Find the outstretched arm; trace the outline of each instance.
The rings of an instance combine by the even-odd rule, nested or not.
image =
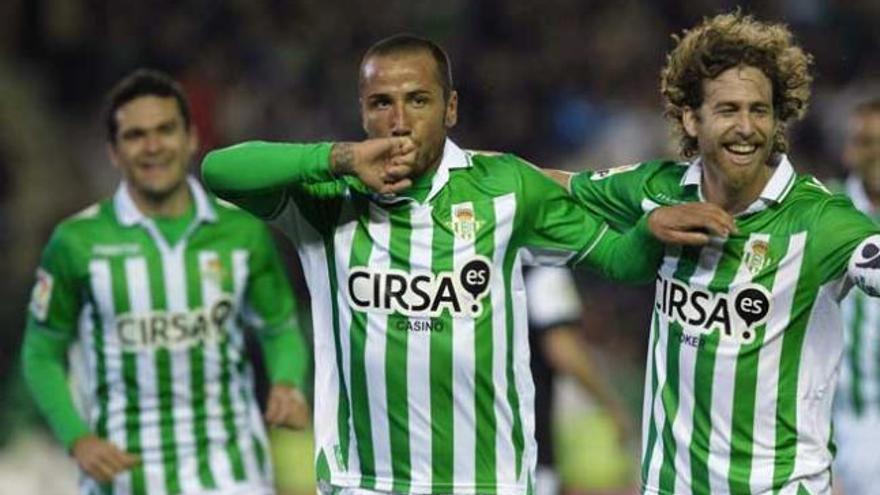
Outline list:
[[[409,137],[373,139],[355,143],[342,142],[335,143],[302,144],[253,141],[209,152],[203,161],[202,170],[205,183],[215,194],[261,217],[267,217],[276,211],[290,186],[334,181],[345,174],[357,177],[369,188],[381,194],[396,193],[410,186],[411,164],[415,157],[415,146]]]

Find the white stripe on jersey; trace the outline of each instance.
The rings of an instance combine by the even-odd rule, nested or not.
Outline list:
[[[366,315],[366,333],[364,347],[364,362],[371,429],[376,482],[375,491],[391,491],[393,486],[391,482],[393,478],[389,421],[388,417],[385,362],[388,315],[369,311]],[[375,270],[389,270],[391,261],[389,256],[391,230],[387,211],[370,202],[370,218],[367,228],[372,244],[368,265]]]
[[[534,410],[534,384],[531,373],[530,364],[530,353],[528,337],[528,317],[525,284],[522,271],[522,265],[524,250],[519,250],[513,264],[511,275],[511,293],[513,313],[513,330],[512,349],[515,387],[519,400],[519,414],[521,419],[524,444],[521,468],[517,482],[526,487],[527,492],[533,491],[534,476],[537,460],[537,451],[535,439]]]
[[[252,411],[256,406],[251,392],[250,373],[235,374],[231,374],[230,397],[233,409],[235,413],[234,420],[247,480],[256,483],[264,478],[257,459],[253,435],[259,437],[264,427],[258,414],[255,422]],[[250,275],[249,264],[249,251],[235,248],[232,252],[233,278],[233,289],[236,301],[243,301],[248,279]],[[234,365],[243,359],[242,353],[244,349],[244,329],[239,328],[233,321],[231,327],[236,329],[230,337],[230,344],[226,346],[230,364]]]
[[[741,346],[737,339],[720,339],[716,356],[711,403],[711,425],[732,425],[736,376],[736,364]],[[729,494],[729,484],[728,477],[729,471],[732,428],[720,428],[712,427],[709,432],[709,445],[708,462],[710,491],[714,494]],[[753,278],[743,257],[733,281],[733,286],[747,283]],[[768,234],[755,233],[750,235],[745,246],[760,242],[769,245],[770,238]],[[730,362],[732,366],[723,364],[724,360]]]
[[[679,349],[678,406],[676,415],[672,422],[673,437],[676,444],[676,453],[674,465],[676,474],[675,479],[675,493],[684,493],[688,491],[687,485],[690,480],[691,466],[690,446],[694,428],[695,385],[695,371],[699,347],[687,345],[681,345]],[[704,247],[700,252],[696,268],[687,283],[694,286],[703,287],[708,287],[716,273],[717,266],[723,253],[717,238],[712,238],[710,244]],[[664,331],[669,332],[668,325]],[[698,337],[703,338],[701,333]]]
[[[432,466],[431,392],[430,373],[430,352],[431,332],[410,334],[407,341],[407,380],[411,479],[426,480],[426,485],[430,485],[433,473]],[[430,272],[432,265],[433,222],[431,206],[414,208],[411,213],[412,232],[411,237],[410,261],[411,273],[422,271]],[[413,321],[421,319],[409,319]]]
[[[654,311],[658,326],[656,339],[652,328],[649,344],[650,361],[654,363],[653,367],[657,375],[657,388],[651,391],[652,402],[645,401],[645,405],[651,408],[643,412],[644,421],[654,421],[656,432],[656,439],[653,450],[650,454],[648,472],[644,483],[650,487],[659,487],[660,473],[664,455],[662,447],[663,426],[667,419],[662,400],[662,391],[667,381],[666,368],[666,362],[662,359],[666,354],[669,336],[668,325],[668,317],[661,313]],[[679,249],[668,249],[659,271],[660,275],[670,279],[674,274],[677,268],[681,253]],[[653,383],[649,381],[645,383]]]
[[[139,433],[142,450],[142,456],[147,492],[161,495],[165,493],[165,479],[161,445],[160,410],[158,387],[158,377],[155,358],[155,351],[151,349],[134,353],[137,369],[139,421],[140,425]],[[125,279],[127,284],[131,315],[146,315],[152,312],[153,306],[148,268],[144,257],[131,257],[125,259]]]
[[[354,217],[352,204],[345,202],[342,207],[342,214],[352,219],[343,225],[337,227],[334,233],[334,244],[337,285],[336,297],[339,314],[339,334],[343,374],[349,407],[349,416],[347,423],[349,443],[348,462],[347,469],[343,477],[345,481],[360,485],[360,466],[357,448],[358,444],[354,429],[354,423],[352,415],[351,364],[351,341],[350,336],[352,317],[352,312],[345,295],[347,288],[347,281],[346,274],[348,273],[357,221]],[[338,428],[334,422],[333,429]],[[331,343],[334,336],[330,335]],[[333,328],[332,324],[329,329]]]
[[[118,385],[108,387],[109,398],[107,407],[108,415],[107,432],[109,441],[123,450],[127,447],[124,410],[125,406],[125,397],[124,382],[122,378],[122,369],[121,348],[116,330],[116,313],[114,307],[111,269],[109,263],[106,259],[92,259],[89,263],[91,289],[103,327],[97,330],[101,332],[104,339],[104,357],[107,383]],[[131,471],[126,471],[114,477],[113,486],[115,493],[129,493],[131,489]],[[99,376],[95,368],[95,377]],[[92,478],[87,478],[90,483]]]
[[[797,283],[801,269],[807,233],[799,233],[790,237],[788,249],[778,267],[774,283],[772,310],[766,323],[765,343],[760,349],[756,393],[755,415],[753,431],[753,453],[750,486],[753,491],[758,493],[768,490],[772,486],[776,440],[776,420],[779,371],[784,330],[788,327]]]
[[[454,408],[453,423],[454,452],[454,482],[456,486],[472,485],[475,475],[476,426],[472,421],[476,418],[475,389],[475,359],[474,319],[469,317],[452,317],[452,342],[453,378],[452,383],[453,403],[459,406]],[[476,253],[473,237],[469,240],[464,240],[455,235],[453,251],[453,271],[457,273]],[[450,216],[455,219],[454,211],[458,208],[473,211],[473,204],[469,202],[453,204]]]
[[[492,358],[492,373],[495,397],[494,403],[495,407],[496,429],[495,445],[496,453],[496,478],[498,486],[513,485],[517,482],[515,455],[512,438],[513,412],[507,396],[508,385],[507,376],[507,340],[506,329],[507,307],[505,303],[506,290],[503,277],[499,276],[491,278],[490,294],[493,311],[492,318]],[[515,195],[507,195],[497,198],[494,202],[495,223],[493,267],[504,267],[504,259],[512,232],[516,210]],[[525,293],[513,290],[513,305],[526,307]],[[521,270],[518,266],[514,271]]]
[[[185,493],[194,492],[201,489],[198,473],[197,447],[194,430],[194,411],[190,400],[192,393],[189,348],[169,350],[171,364],[172,412],[174,420],[174,433],[178,466],[178,477],[181,489]],[[185,241],[177,244],[176,248],[166,252],[166,245],[157,243],[162,254],[162,269],[167,311],[172,312],[187,312],[189,307],[184,249],[186,245]]]
[[[333,331],[334,327],[332,308],[330,304],[334,296],[331,288],[329,270],[330,262],[327,258],[324,244],[320,242],[301,242],[297,246],[304,273],[312,274],[306,280],[311,298],[311,312],[313,335],[314,361],[325,365],[314,367],[314,391],[334,390],[341,390],[336,363],[337,358]],[[314,411],[324,411],[321,415],[314,415],[315,459],[323,452],[331,471],[337,475],[342,466],[337,464],[337,449],[340,441],[338,429],[339,399],[338,393],[314,393]],[[320,238],[319,234],[305,221],[296,225],[305,232],[297,237],[305,239]],[[290,201],[290,208],[296,208],[294,203]],[[302,216],[297,213],[296,217]]]
[[[215,340],[209,339],[204,342],[204,368],[203,378],[207,396],[207,400],[205,405],[207,421],[206,430],[210,443],[210,450],[208,455],[211,471],[215,480],[219,485],[228,484],[233,480],[231,462],[224,447],[228,439],[223,423],[222,405],[220,401],[221,393],[221,386],[220,379],[222,368],[220,358],[220,344]],[[218,253],[211,251],[199,251],[198,256],[200,274],[202,301],[202,306],[206,308],[213,306],[222,296],[222,288],[219,281],[216,277],[216,267],[220,262]]]

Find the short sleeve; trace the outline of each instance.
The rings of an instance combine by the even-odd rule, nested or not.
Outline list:
[[[812,229],[811,236],[815,239],[812,247],[813,251],[814,266],[819,270],[822,284],[837,279],[843,275],[856,247],[865,239],[880,232],[880,227],[866,215],[855,208],[848,197],[841,195],[835,195],[826,199],[818,211]]]

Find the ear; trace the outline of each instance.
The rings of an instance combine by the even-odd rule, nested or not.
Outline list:
[[[365,103],[363,97],[359,97],[360,112],[362,129],[364,130],[365,135],[369,135],[367,128],[367,119],[366,114]]]
[[[690,138],[697,138],[697,125],[700,121],[700,117],[697,110],[690,107],[685,107],[682,114],[682,123],[685,131]]]
[[[456,91],[452,90],[446,103],[446,110],[444,120],[444,124],[447,129],[451,128],[455,126],[457,122],[457,116],[458,96]]]

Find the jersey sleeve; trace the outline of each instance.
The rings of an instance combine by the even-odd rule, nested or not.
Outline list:
[[[869,237],[880,234],[880,228],[868,217],[854,207],[849,199],[842,195],[834,195],[825,200],[817,214],[811,234],[816,239],[813,245],[815,266],[823,283],[840,278],[846,272],[853,257],[862,254],[856,250]],[[849,273],[850,277],[855,280],[859,273]],[[853,263],[852,268],[857,268]]]
[[[633,164],[597,171],[588,170],[575,174],[571,179],[569,185],[570,193],[587,211],[606,222],[615,230],[624,231],[632,227],[644,213],[642,203],[645,198],[645,185],[651,174],[652,168],[649,164]]]
[[[40,264],[37,269],[28,310],[28,319],[29,323],[43,328],[57,337],[72,340],[75,336],[77,321],[82,303],[83,292],[77,283],[75,261],[75,245],[59,227],[53,234],[42,254]]]
[[[71,448],[76,440],[89,433],[88,427],[76,409],[66,378],[66,351],[76,336],[77,320],[81,307],[83,294],[76,277],[75,262],[75,245],[64,233],[63,228],[58,228],[53,234],[42,255],[30,301],[22,353],[22,366],[24,378],[39,409],[46,418],[56,436],[67,448]]]
[[[546,177],[530,164],[520,161],[521,185],[521,219],[514,234],[519,236],[527,254],[526,264],[553,266],[560,266],[569,263],[580,255],[592,241],[596,239],[607,226],[576,203],[561,186]]]
[[[583,267],[591,269],[612,280],[628,283],[643,283],[653,278],[662,256],[663,247],[650,233],[647,226],[647,217],[641,214],[634,220],[625,235],[615,232],[607,224],[580,205],[561,187],[529,165],[523,172],[523,178],[527,186],[523,188],[523,210],[524,222],[519,226],[529,258],[526,264],[553,265],[567,264],[579,268]]]
[[[313,184],[333,183],[336,179],[330,171],[329,160],[332,143],[301,144],[252,141],[212,151],[205,156],[202,165],[203,179],[208,188],[220,197],[237,205],[262,218],[272,218],[281,210],[288,198],[289,191],[292,187]]]
[[[249,281],[246,298],[245,316],[249,324],[257,329],[266,359],[267,366],[272,382],[297,385],[301,384],[307,365],[308,354],[298,323],[295,299],[281,261],[267,228],[259,224],[251,250],[250,267],[251,277]]]

